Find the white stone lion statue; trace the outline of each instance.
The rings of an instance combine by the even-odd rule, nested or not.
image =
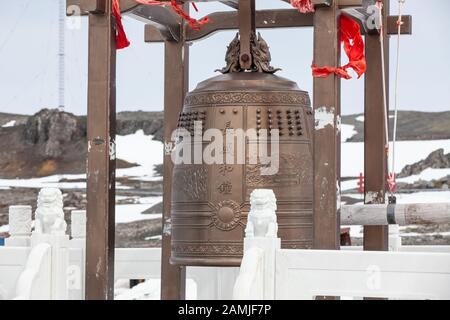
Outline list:
[[[65,235],[67,225],[64,219],[63,202],[63,197],[61,191],[56,188],[43,188],[39,193],[37,203],[37,208],[35,214],[35,233],[42,234]]]
[[[278,230],[276,211],[277,208],[275,195],[272,189],[256,189],[251,193],[250,200],[251,208],[248,217],[247,225],[245,231],[246,237],[263,237],[276,238]]]

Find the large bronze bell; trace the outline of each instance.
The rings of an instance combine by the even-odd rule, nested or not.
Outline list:
[[[251,45],[253,60],[252,72],[246,72],[239,67],[239,39],[237,35],[229,46],[226,57],[227,66],[221,70],[223,74],[202,82],[186,97],[183,110],[179,118],[178,127],[187,130],[194,135],[194,121],[201,121],[204,130],[211,128],[216,128],[224,131],[231,128],[256,129],[257,133],[266,128],[268,135],[275,129],[279,129],[279,171],[273,175],[260,175],[261,164],[252,164],[248,162],[250,145],[254,143],[251,138],[245,140],[246,164],[176,164],[173,171],[171,220],[172,224],[172,249],[171,262],[175,264],[195,266],[239,266],[243,253],[243,240],[247,217],[250,208],[249,199],[250,193],[255,189],[273,189],[277,199],[277,218],[279,226],[278,236],[282,239],[282,248],[311,248],[313,236],[313,217],[312,212],[313,190],[312,143],[312,112],[308,93],[299,89],[296,83],[272,74],[277,70],[270,66],[270,55],[267,44],[261,37],[253,35]]]

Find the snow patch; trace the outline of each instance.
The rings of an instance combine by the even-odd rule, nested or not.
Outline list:
[[[12,127],[16,125],[16,120],[12,120],[3,125],[1,126],[5,128],[6,127]]]
[[[399,172],[406,166],[417,162],[424,159],[429,156],[429,154],[443,147],[445,154],[450,153],[450,140],[429,140],[427,141],[398,141],[396,144],[396,171]],[[350,142],[342,144],[341,177],[358,177],[360,173],[364,171],[364,142]],[[391,145],[391,149],[392,151],[392,142]],[[442,178],[445,174],[443,176],[438,178]]]
[[[116,154],[117,158],[133,163],[139,164],[139,166],[125,169],[119,169],[116,171],[117,177],[139,177],[140,180],[148,181],[152,181],[156,179],[162,179],[159,177],[154,177],[154,166],[163,163],[163,156],[164,146],[162,142],[153,140],[153,136],[144,134],[143,130],[138,130],[136,133],[124,136],[116,136]]]
[[[341,142],[345,142],[352,137],[357,134],[357,131],[355,131],[355,126],[353,125],[341,124]]]
[[[152,206],[162,201],[162,195],[157,197],[152,197],[144,198],[145,200],[143,204],[141,199],[141,204],[130,204],[116,205],[115,209],[116,213],[115,218],[116,216],[116,223],[126,223],[135,221],[155,219],[161,219],[163,214],[142,214],[142,212],[148,209]]]
[[[440,169],[428,168],[423,171],[420,174],[407,177],[397,179],[397,182],[412,183],[422,180],[423,181],[428,181],[440,179],[450,175],[450,168]]]
[[[145,181],[151,181],[160,180],[163,178],[154,176],[154,166],[163,163],[163,143],[158,141],[153,140],[153,135],[146,136],[142,130],[138,130],[136,133],[124,136],[116,136],[116,157],[132,163],[137,163],[138,166],[130,168],[116,170],[116,177],[130,177],[130,179],[137,179]],[[32,188],[55,187],[63,189],[71,188],[72,189],[81,189],[86,188],[86,182],[72,182],[69,180],[79,180],[86,179],[86,174],[63,174],[61,175],[54,175],[41,178],[21,179],[0,179],[0,188],[18,187],[27,188]],[[129,189],[129,187],[121,186],[119,182],[116,186],[119,189]],[[58,182],[63,179],[68,181],[63,182]]]
[[[149,279],[137,285],[130,289],[128,287],[128,280],[121,280],[116,281],[115,288],[115,300],[160,300],[161,291],[160,293],[161,282],[160,279]],[[197,296],[197,285],[194,280],[190,279],[186,279],[186,300],[195,300]]]
[[[334,110],[333,106],[329,111],[326,107],[321,107],[315,110],[315,118],[314,116],[315,122],[315,130],[319,130],[323,129],[327,126],[335,127],[334,126]]]

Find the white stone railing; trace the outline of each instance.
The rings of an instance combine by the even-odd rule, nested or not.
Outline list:
[[[0,249],[0,284],[4,289],[4,299],[68,299],[67,278],[67,273],[69,261],[69,237],[66,233],[66,224],[63,209],[62,194],[59,189],[51,188],[44,188],[39,193],[37,209],[35,215],[35,229],[32,233],[31,206],[10,206],[9,211],[9,229],[10,237],[6,239],[6,246]]]
[[[44,243],[39,243],[31,251],[28,257],[27,262],[17,281],[14,299],[19,300],[48,300],[52,298],[52,290],[51,286],[52,280],[52,248],[50,244]]]
[[[7,299],[66,299],[75,300],[84,299],[85,293],[85,282],[86,211],[74,210],[71,214],[71,240],[66,233],[66,224],[61,221],[62,199],[59,190],[51,189],[46,189],[40,193],[38,217],[53,214],[55,218],[40,221],[38,231],[32,231],[32,211],[30,206],[11,206],[9,212],[10,237],[5,240],[6,247],[0,247],[0,300]],[[161,248],[117,248],[115,252],[115,279],[160,279],[161,271]],[[233,287],[239,268],[223,268],[187,267],[187,278],[194,280],[197,290],[197,299],[231,299]]]
[[[317,295],[330,295],[359,297],[450,298],[450,246],[402,246],[397,227],[391,225],[389,239],[391,252],[364,252],[361,247],[343,247],[341,251],[285,250],[280,248],[280,241],[277,237],[276,210],[276,200],[271,190],[257,190],[251,197],[252,208],[249,216],[244,243],[244,256],[241,268],[187,267],[187,278],[196,281],[198,299],[309,299]],[[49,190],[41,193],[39,218],[48,214],[55,216],[41,221],[38,232],[32,231],[31,208],[27,206],[11,206],[10,211],[10,237],[6,239],[6,247],[0,247],[0,299],[84,299],[85,283],[86,211],[73,211],[71,216],[72,224],[70,241],[65,229],[65,222],[61,220],[62,207],[60,194],[53,195]],[[115,279],[159,279],[161,272],[161,248],[121,248],[115,250]]]
[[[277,248],[273,261],[275,268],[271,275],[266,273],[260,282],[246,282],[243,287],[241,279],[247,277],[246,270],[253,267],[244,264],[235,286],[234,299],[257,299],[261,294],[261,288],[273,284],[272,277],[275,281],[273,295],[274,299],[314,299],[318,296],[335,296],[357,298],[366,297],[400,299],[450,299],[450,253],[435,252],[431,253],[421,252],[373,252],[358,250],[329,251],[321,250],[293,250]],[[249,247],[245,252],[243,262],[250,261],[254,251]],[[254,258],[255,265],[261,264]]]
[[[1,290],[0,295],[0,299],[5,300],[14,298],[16,287],[16,285],[21,273],[24,269],[27,262],[30,251],[30,247],[0,247],[0,286]]]
[[[276,200],[275,195],[272,190],[264,189],[253,190],[250,199],[251,207],[245,232],[246,236],[244,240],[244,255],[239,274],[233,292],[233,298],[238,300],[245,299],[257,300],[266,299],[274,299],[275,281],[275,256],[276,250],[280,248],[281,241],[277,236],[278,227],[276,217]]]
[[[391,252],[374,252],[364,251],[357,247],[345,247],[341,251],[281,249],[280,241],[276,242],[270,230],[277,229],[272,224],[273,219],[263,219],[264,216],[271,215],[276,218],[276,214],[269,209],[261,210],[252,203],[248,221],[255,220],[254,224],[259,225],[259,235],[248,231],[244,240],[244,255],[239,276],[235,284],[234,299],[257,299],[262,297],[266,299],[314,299],[319,296],[333,296],[359,298],[365,297],[403,299],[450,299],[450,246],[414,247],[402,246],[398,231],[398,226],[391,226],[389,237]],[[259,199],[259,190],[252,192],[252,198]],[[428,249],[436,252],[419,252]],[[259,277],[261,266],[265,267]],[[273,205],[266,205],[267,208],[277,207]]]

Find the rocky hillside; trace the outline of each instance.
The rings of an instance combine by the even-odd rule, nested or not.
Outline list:
[[[47,109],[43,109],[35,115],[27,117],[22,115],[0,114],[0,178],[17,178],[40,177],[55,174],[73,174],[85,172],[87,147],[87,125],[85,116],[76,116],[70,113]],[[160,112],[125,112],[117,114],[117,134],[122,135],[127,135],[142,129],[148,135],[154,135],[156,139],[162,139],[163,118]],[[129,167],[134,165],[119,159],[116,165],[120,168]]]
[[[406,111],[398,111],[398,125],[397,140],[425,140],[450,139],[450,112],[444,112],[434,113]],[[345,124],[353,125],[357,134],[348,140],[348,142],[358,142],[363,141],[364,135],[364,127],[363,116],[362,114],[342,116],[342,123]],[[392,129],[394,119],[390,118],[390,126]]]
[[[54,110],[44,109],[32,116],[0,113],[0,177],[7,178],[21,177],[26,178],[61,173],[80,173],[85,171],[86,141],[86,116],[76,116],[70,113]],[[450,112],[432,113],[404,111],[399,111],[398,140],[407,140],[450,139]],[[153,135],[156,140],[163,141],[163,112],[151,112],[137,111],[135,112],[122,112],[117,114],[117,134],[122,135],[132,134],[139,130],[143,130],[146,135]],[[364,133],[364,120],[363,115],[343,116],[343,124],[352,125],[357,133],[347,141],[354,142],[362,141]],[[419,166],[427,166],[426,162],[403,170],[401,176],[410,175],[417,171]],[[429,160],[439,167],[447,167],[434,158],[444,156],[436,154]],[[120,160],[117,167],[125,167],[131,165]]]
[[[405,166],[402,171],[398,174],[398,178],[401,178],[419,174],[426,169],[430,168],[437,169],[450,168],[450,154],[445,155],[443,149],[438,149],[430,154],[427,158],[411,165]]]

